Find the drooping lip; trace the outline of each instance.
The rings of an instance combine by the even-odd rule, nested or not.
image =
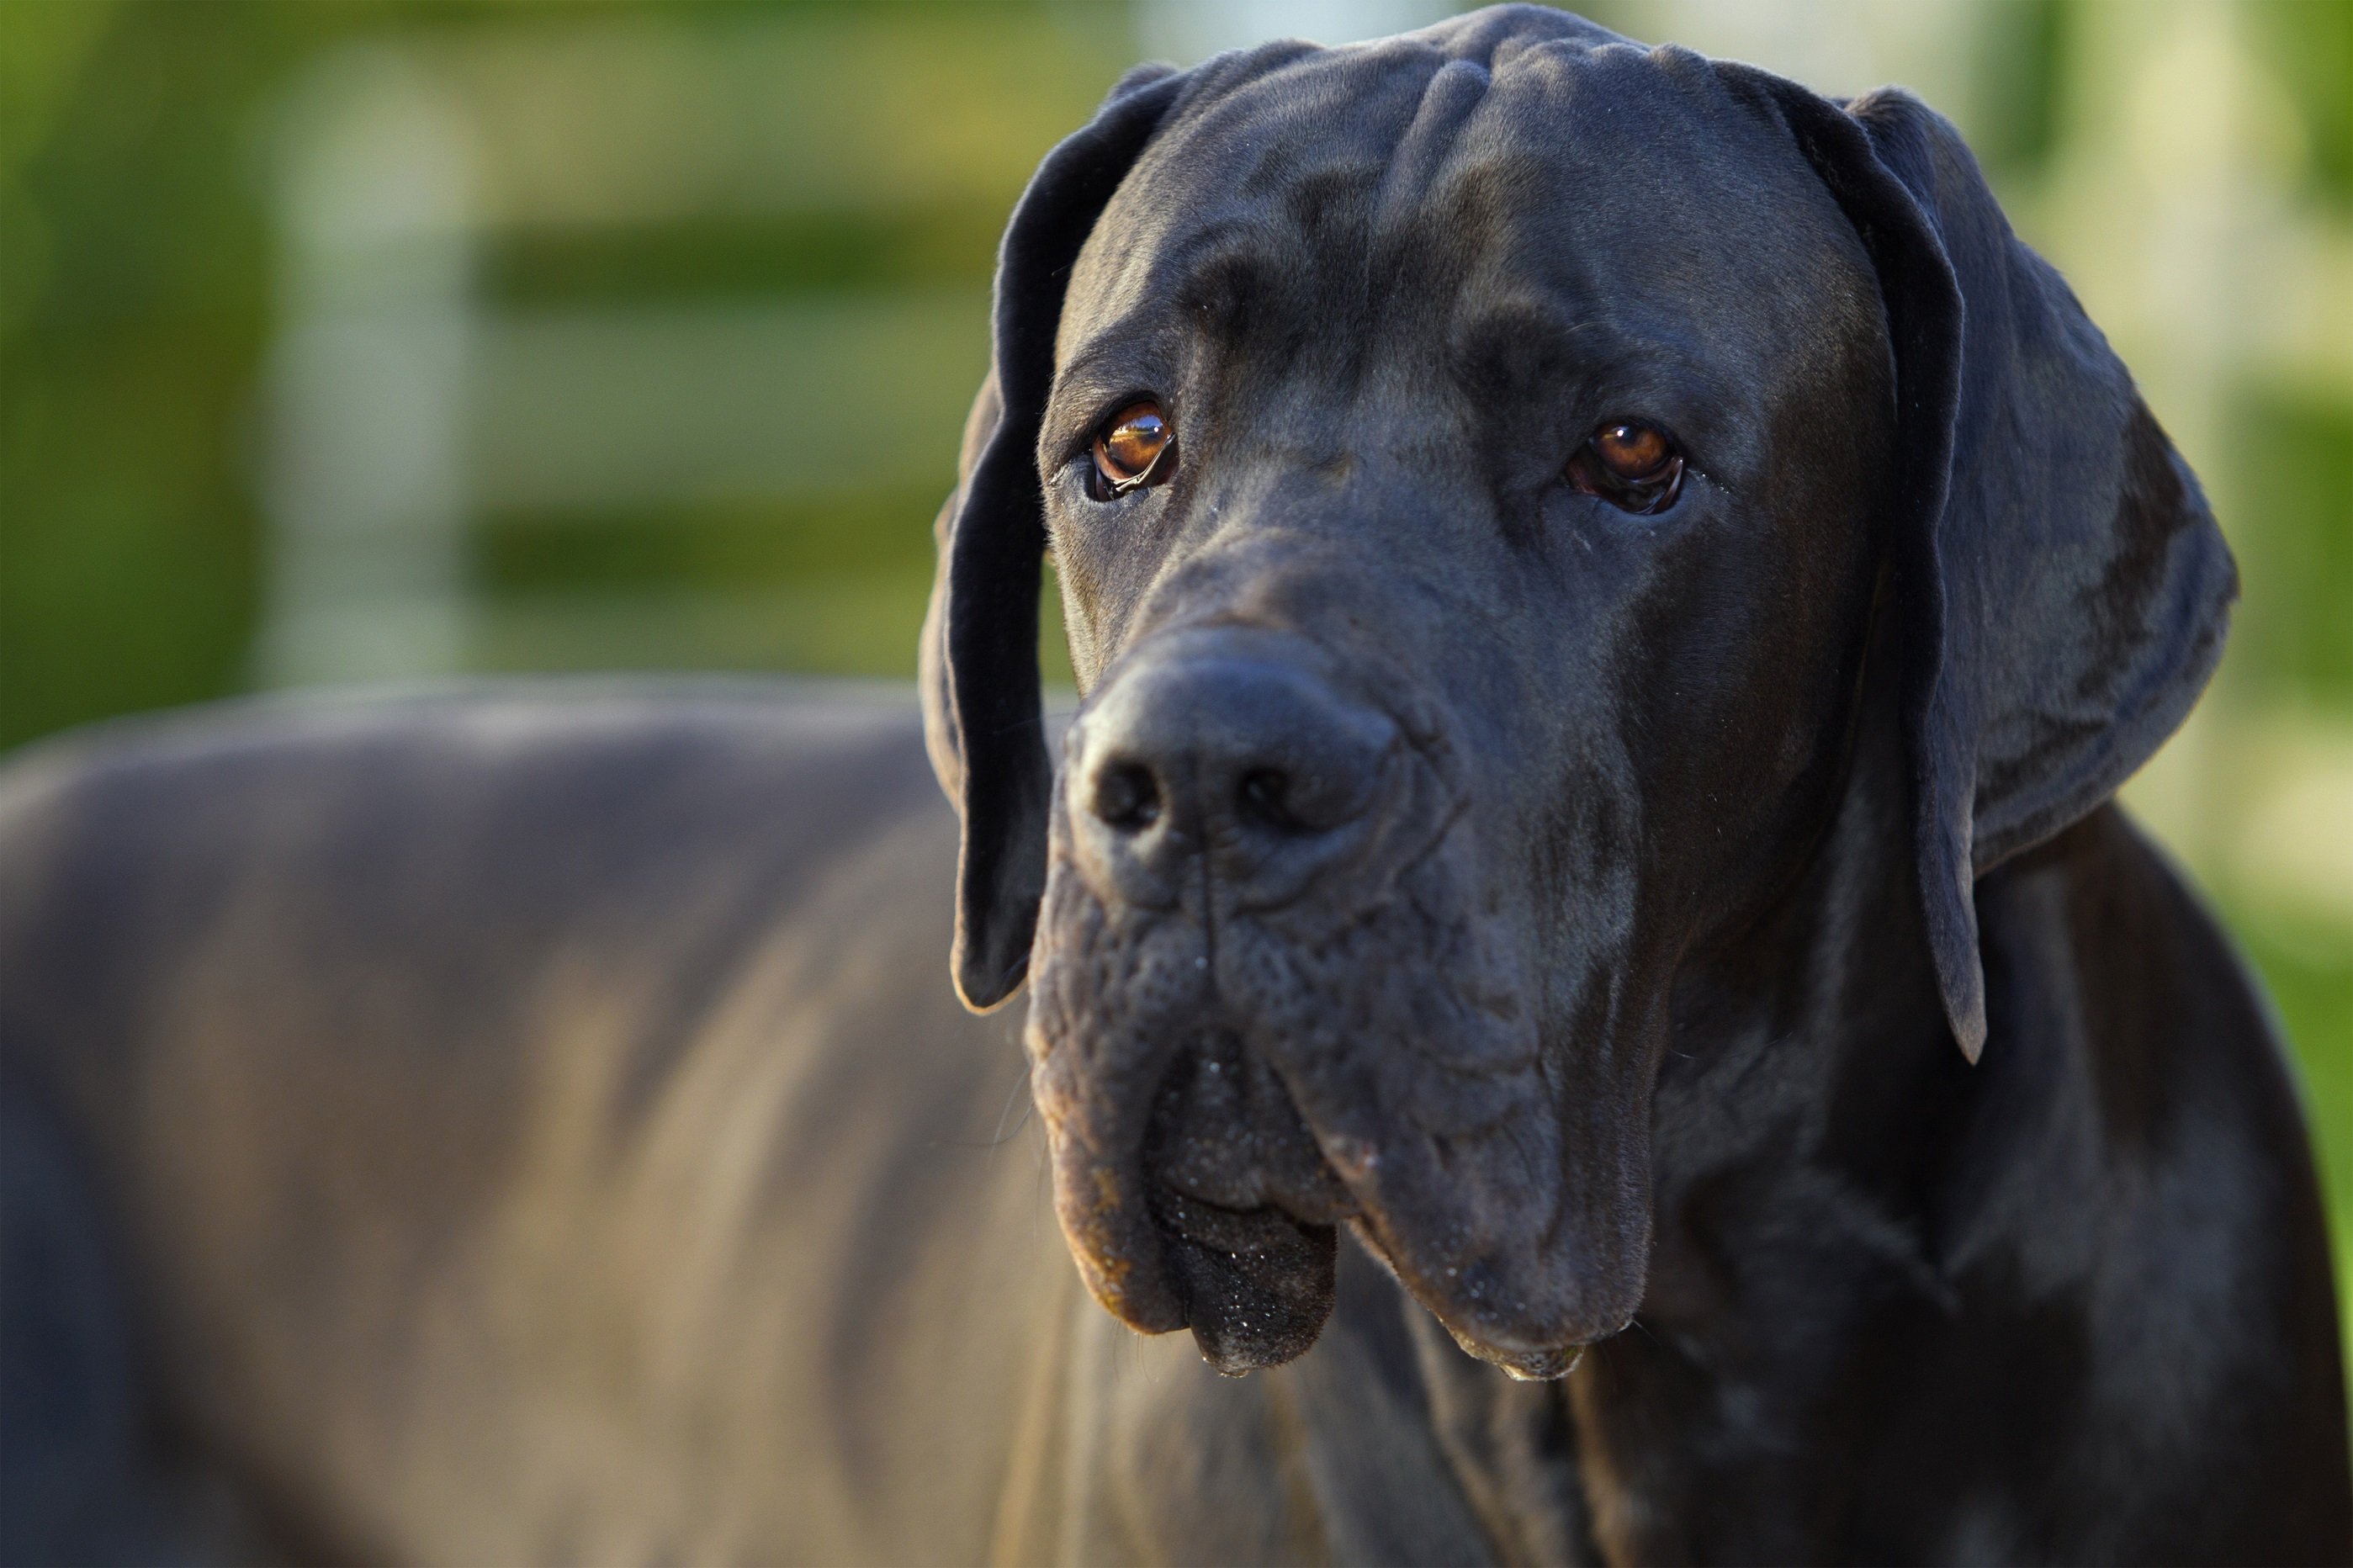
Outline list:
[[[1354,1195],[1331,1168],[1299,1111],[1290,1086],[1267,1058],[1248,1049],[1236,1031],[1211,1026],[1196,1032],[1170,1061],[1155,1091],[1140,1153],[1150,1217],[1162,1245],[1166,1275],[1206,1360],[1222,1373],[1237,1373],[1289,1361],[1311,1346],[1335,1306],[1337,1224],[1355,1215]]]
[[[1445,1139],[1358,1125],[1353,1134],[1323,1134],[1320,1140],[1356,1201],[1348,1226],[1360,1243],[1468,1353],[1522,1379],[1554,1379],[1573,1369],[1586,1346],[1622,1331],[1639,1304],[1648,1246],[1647,1193],[1627,1193],[1625,1209],[1598,1225],[1591,1194],[1572,1186],[1556,1142],[1566,1131],[1543,1102],[1531,1099],[1482,1139]],[[1520,1152],[1528,1145],[1544,1151],[1535,1180],[1517,1160],[1498,1159],[1499,1151]],[[1341,1109],[1322,1107],[1340,1121]]]
[[[1303,1221],[1273,1205],[1239,1212],[1187,1199],[1162,1186],[1155,1206],[1169,1281],[1181,1299],[1184,1317],[1206,1362],[1224,1374],[1236,1375],[1288,1363],[1312,1347],[1336,1303],[1336,1226]]]

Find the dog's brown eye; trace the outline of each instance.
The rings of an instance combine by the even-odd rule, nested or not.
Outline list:
[[[1672,505],[1679,492],[1684,460],[1663,432],[1641,422],[1616,421],[1599,427],[1569,460],[1567,476],[1577,489],[1601,497],[1624,510],[1638,513],[1658,512]]]
[[[1124,409],[1104,426],[1094,441],[1092,451],[1095,468],[1103,490],[1113,496],[1166,479],[1166,460],[1173,445],[1173,428],[1158,404],[1144,400]]]
[[[1621,424],[1603,427],[1592,439],[1593,449],[1612,476],[1623,482],[1639,482],[1651,476],[1670,458],[1670,450],[1664,437],[1650,426],[1635,424]]]

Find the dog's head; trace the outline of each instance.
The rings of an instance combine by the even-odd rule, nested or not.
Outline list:
[[[1922,911],[1952,1031],[1973,1058],[1984,1036],[1972,879],[2096,805],[2179,721],[2218,656],[2233,572],[2196,488],[2063,283],[2014,239],[1950,126],[1900,92],[1838,105],[1756,69],[1637,46],[1556,12],[1508,6],[1397,40],[1333,50],[1290,43],[1130,78],[1041,167],[1005,237],[993,370],[966,433],[963,482],[945,511],[923,682],[934,761],[965,820],[955,977],[968,1004],[993,1006],[1032,975],[1029,1045],[1065,1233],[1097,1298],[1139,1330],[1192,1326],[1211,1362],[1234,1372],[1298,1355],[1331,1309],[1335,1226],[1349,1223],[1469,1350],[1525,1375],[1555,1374],[1636,1310],[1649,1247],[1651,1100],[1678,963],[1788,885],[1839,799],[1868,645],[1898,647]],[[1084,701],[1053,767],[1040,721],[1034,596],[1050,547]]]

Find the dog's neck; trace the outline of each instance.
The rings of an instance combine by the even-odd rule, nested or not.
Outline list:
[[[1820,1391],[1857,1386],[1851,1363],[1873,1339],[1866,1321],[1890,1310],[1932,1317],[1949,1309],[1949,1292],[1936,1266],[1935,1203],[1978,1072],[1964,1060],[1946,1023],[1925,939],[1912,851],[1912,786],[1890,681],[1865,690],[1845,787],[1819,843],[1767,914],[1736,938],[1688,959],[1678,980],[1653,1115],[1654,1237],[1646,1298],[1634,1327],[1594,1349],[1567,1387],[1595,1536],[1621,1557],[1674,1550],[1652,1527],[1694,1500],[1693,1489],[1760,1486],[1781,1468],[1765,1455],[1814,1450],[1842,1415],[1826,1409]],[[1803,1499],[1715,1497],[1715,1503],[1757,1521],[1802,1514]],[[1722,1465],[1703,1476],[1677,1458],[1713,1453]]]
[[[1943,1127],[1972,1075],[1946,1024],[1923,927],[1913,853],[1911,783],[1893,703],[1868,696],[1843,794],[1820,841],[1784,896],[1740,938],[1688,960],[1677,983],[1653,1116],[1656,1241],[1643,1317],[1646,1326],[1740,1336],[1739,1324],[1765,1307],[1738,1277],[1740,1259],[1780,1249],[1762,1237],[1827,1248],[1841,1238],[1889,1256],[1920,1257],[1921,1205],[1944,1149]]]
[[[1958,1129],[1999,1062],[1970,1067],[1949,1032],[1926,945],[1913,849],[1913,785],[1899,712],[1890,627],[1882,624],[1858,702],[1841,788],[1817,840],[1791,858],[1794,872],[1738,931],[1688,954],[1678,975],[1652,1112],[1653,1241],[1644,1302],[1632,1326],[1593,1348],[1562,1384],[1514,1384],[1461,1356],[1436,1325],[1413,1313],[1436,1433],[1481,1520],[1508,1558],[1643,1562],[1720,1555],[1805,1558],[1823,1478],[1850,1472],[1837,1456],[1869,1430],[1868,1378],[1854,1375],[1891,1317],[1931,1325],[1952,1311],[1951,1293],[1937,1267],[1937,1198],[1947,1187]],[[1685,1532],[1701,1519],[1743,1521],[1737,1540],[1704,1542]]]

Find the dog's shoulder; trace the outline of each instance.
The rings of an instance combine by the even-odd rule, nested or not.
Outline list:
[[[2113,803],[1980,879],[1976,893],[1987,961],[1989,1035],[1961,1169],[1946,1217],[1958,1270],[2011,1303],[2018,1319],[2077,1324],[2045,1369],[2074,1388],[2080,1442],[2138,1458],[2104,1497],[2132,1491],[2142,1500],[2109,1514],[2157,1535],[2113,1540],[2116,1556],[2162,1555],[2165,1536],[2233,1540],[2248,1561],[2293,1557],[2295,1541],[2344,1538],[2345,1415],[2327,1238],[2292,1067],[2255,982],[2189,881]],[[2232,1431],[2226,1485],[2197,1434]],[[2254,1511],[2221,1500],[2258,1497],[2282,1476],[2267,1507]]]
[[[2016,1051],[2051,1053],[2059,1038],[2081,1050],[2081,1065],[2097,1092],[2105,1136],[2137,1142],[2162,1141],[2180,1115],[2238,1114],[2273,1132],[2296,1129],[2299,1116],[2284,1049],[2257,984],[2189,879],[2120,807],[2110,803],[2056,837],[1991,871],[1978,886],[1978,907],[1989,946],[1989,979],[2003,994],[2004,1030]]]

